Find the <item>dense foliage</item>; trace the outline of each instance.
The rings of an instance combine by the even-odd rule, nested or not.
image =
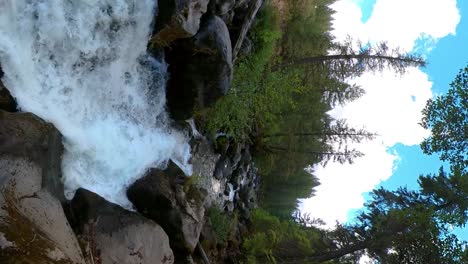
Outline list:
[[[365,254],[382,263],[468,263],[467,242],[460,241],[452,233],[453,227],[464,227],[468,219],[467,132],[468,68],[462,70],[453,83],[448,94],[429,101],[424,111],[423,127],[432,130],[432,136],[424,141],[422,148],[425,153],[440,153],[442,159],[452,164],[449,172],[441,170],[436,174],[419,177],[420,190],[398,189],[394,191],[379,189],[373,191],[370,200],[355,220],[348,224],[339,224],[332,230],[321,229],[319,220],[295,214],[298,199],[311,197],[315,186],[319,184],[313,175],[312,164],[332,162],[351,163],[363,154],[358,150],[348,148],[349,143],[374,139],[374,133],[349,126],[345,120],[336,120],[326,113],[333,107],[351,102],[364,94],[363,89],[346,81],[351,77],[361,76],[364,72],[391,69],[402,75],[408,67],[424,66],[425,62],[418,55],[404,53],[397,49],[391,49],[384,43],[357,43],[350,39],[342,43],[336,42],[330,34],[332,10],[328,7],[335,0],[290,0],[279,11],[267,2],[262,9],[250,35],[254,45],[253,53],[237,62],[232,90],[207,113],[199,113],[210,116],[205,129],[214,135],[219,132],[229,134],[236,140],[246,140],[254,145],[256,162],[262,173],[262,208],[253,212],[251,217],[250,236],[245,239],[243,246],[247,263],[357,263],[359,258]]]
[[[455,79],[450,85],[451,87],[446,95],[439,96],[433,100],[429,100],[423,112],[424,116],[421,125],[427,129],[431,129],[432,133],[430,137],[424,140],[421,146],[422,150],[427,154],[439,153],[442,160],[451,162],[454,165],[466,172],[468,167],[468,74],[468,66],[459,72]]]

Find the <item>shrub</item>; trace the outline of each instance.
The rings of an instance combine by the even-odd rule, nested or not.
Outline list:
[[[219,242],[223,244],[226,243],[227,240],[229,236],[234,223],[238,216],[234,215],[234,217],[223,212],[218,208],[219,207],[214,206],[209,209],[207,213],[208,217],[210,220],[214,231],[216,235]]]

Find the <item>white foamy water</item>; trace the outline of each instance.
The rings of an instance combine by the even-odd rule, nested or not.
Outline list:
[[[183,169],[186,174],[192,174],[189,163],[190,151],[186,136],[170,127],[165,108],[165,91],[166,65],[150,57],[146,52],[146,47],[151,31],[150,27],[157,7],[154,0],[0,0],[0,61],[5,74],[3,81],[23,111],[32,112],[55,125],[64,136],[65,152],[62,163],[67,198],[71,198],[79,186],[98,193],[107,199],[127,207],[130,205],[125,195],[126,187],[139,177],[150,167],[164,167],[170,158]]]

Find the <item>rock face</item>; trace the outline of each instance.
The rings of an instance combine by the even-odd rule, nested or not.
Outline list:
[[[236,3],[236,0],[214,0],[210,1],[210,8],[214,14],[221,16],[226,14],[231,11],[234,7]]]
[[[173,249],[178,251],[182,255],[192,253],[197,245],[201,229],[203,224],[204,210],[203,202],[205,196],[198,191],[191,188],[184,190],[184,186],[175,182],[179,179],[183,181],[184,175],[173,163],[165,171],[153,169],[144,177],[131,185],[127,192],[128,198],[135,206],[140,213],[149,218],[154,220],[161,225],[168,234],[171,240],[171,245]]]
[[[1,80],[0,81],[0,109],[3,110],[10,112],[15,112],[17,107],[16,103],[14,99],[10,94],[9,92],[4,86]],[[2,78],[4,74],[2,69],[0,66],[0,78]]]
[[[174,119],[181,120],[187,119],[192,116],[194,107],[201,109],[213,105],[216,100],[227,93],[230,87],[233,71],[231,42],[228,30],[223,20],[216,16],[209,15],[204,17],[199,32],[192,38],[175,43],[171,48],[173,52],[168,52],[169,71],[171,75],[168,83],[167,96],[169,109]]]
[[[157,28],[155,29],[154,36],[151,41],[155,45],[161,47],[167,46],[173,41],[177,39],[192,37],[197,33],[200,27],[200,22],[202,15],[206,13],[209,0],[171,0],[167,1],[159,1],[159,14],[157,18]]]
[[[198,186],[203,189],[207,191],[206,207],[216,206],[220,208],[222,207],[224,202],[222,198],[224,190],[222,187],[226,185],[226,181],[220,180],[214,177],[213,178],[216,166],[221,156],[219,153],[215,153],[211,143],[204,138],[200,139],[192,142],[191,146],[192,150],[193,177],[199,177]]]
[[[126,210],[117,205],[111,203],[94,193],[83,189],[78,189],[70,205],[70,216],[72,224],[75,230],[79,235],[79,239],[85,249],[85,254],[90,263],[115,264],[113,263],[126,264],[149,264],[156,263],[169,264],[174,262],[173,252],[169,246],[169,240],[167,235],[161,227],[154,222],[144,218],[137,214]]]
[[[63,195],[63,189],[61,189],[59,174],[53,164],[60,161],[60,154],[61,144],[59,139],[56,143],[56,137],[61,138],[54,128],[28,113],[18,113],[14,114],[0,111],[0,236],[0,263],[85,263],[77,241],[67,221],[58,196]]]
[[[0,109],[3,110],[10,112],[15,112],[17,107],[16,103],[13,98],[10,94],[8,90],[6,89],[0,81]]]
[[[9,113],[0,110],[0,155],[12,155],[20,157],[27,157],[36,163],[41,168],[42,176],[42,186],[62,202],[65,201],[63,189],[63,185],[61,181],[61,157],[63,152],[62,137],[59,131],[51,125],[42,121],[34,115],[27,113]]]

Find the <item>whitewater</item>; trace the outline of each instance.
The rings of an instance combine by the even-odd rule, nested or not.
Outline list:
[[[150,56],[146,49],[151,32],[152,22],[157,11],[156,0],[82,0],[78,1],[56,0],[1,0],[0,5],[0,63],[4,72],[3,83],[17,101],[21,111],[31,112],[54,125],[62,133],[65,150],[62,161],[63,179],[66,197],[71,200],[77,188],[82,187],[97,193],[110,201],[128,208],[132,206],[125,195],[126,188],[144,174],[149,167],[165,168],[169,159],[174,161],[187,175],[191,175],[190,152],[187,136],[171,127],[171,122],[165,108],[165,85],[167,76],[165,63]]]

